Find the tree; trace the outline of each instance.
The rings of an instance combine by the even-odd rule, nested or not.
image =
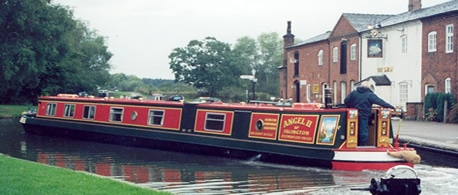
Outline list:
[[[276,95],[279,93],[279,89],[278,82],[279,84],[278,69],[282,62],[282,55],[283,47],[281,39],[277,33],[273,32],[274,33],[262,33],[257,39],[259,44],[260,52],[260,59],[256,67],[256,76],[258,79],[259,89],[267,93]]]
[[[201,90],[207,91],[209,96],[214,96],[217,92],[221,90],[226,86],[236,85],[236,80],[234,77],[238,78],[241,72],[238,66],[234,65],[233,61],[234,57],[229,44],[221,42],[212,37],[207,37],[201,41],[195,40],[190,41],[186,47],[180,48],[175,48],[169,56],[170,62],[170,67],[175,75],[175,79],[177,82],[181,82],[189,84]]]
[[[249,37],[242,37],[238,39],[233,49],[234,53],[238,58],[236,59],[237,63],[243,64],[242,70],[244,74],[252,75],[251,71],[253,68],[256,72],[257,84],[257,91],[259,91],[274,95],[278,95],[278,72],[277,67],[281,64],[282,56],[282,43],[277,33],[262,33],[256,40]]]
[[[68,8],[57,5],[52,5],[46,0],[8,0],[0,3],[0,82],[9,84],[0,86],[0,103],[17,103],[36,100],[40,94],[74,93],[84,90],[95,90],[96,86],[106,81],[110,67],[108,62],[112,55],[107,50],[103,38],[88,30],[84,24],[73,19],[73,14]]]

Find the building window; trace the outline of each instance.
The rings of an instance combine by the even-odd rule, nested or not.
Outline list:
[[[333,62],[338,62],[338,49],[339,48],[335,47],[333,49]]]
[[[403,82],[399,84],[400,89],[399,87],[400,93],[399,91],[400,97],[400,102],[403,104],[407,102],[408,100],[408,83]]]
[[[341,48],[340,53],[341,51],[340,58],[340,74],[346,74],[347,70],[347,41],[342,41],[341,44]]]
[[[110,113],[110,121],[117,122],[122,122],[123,110],[123,108],[111,108]]]
[[[84,106],[83,111],[83,119],[94,119],[95,115],[95,111],[96,107],[94,106]]]
[[[432,93],[436,92],[435,91],[435,87],[431,85],[427,85],[426,87],[425,94]]]
[[[312,103],[311,96],[311,85],[309,84],[307,84],[306,89],[306,96],[308,103]]]
[[[433,31],[428,34],[428,52],[436,52],[437,36],[437,32]]]
[[[205,130],[218,131],[223,131],[224,129],[225,114],[213,113],[207,113],[205,123]]]
[[[294,54],[294,75],[292,76],[299,76],[299,52],[296,51]]]
[[[406,52],[407,54],[407,37],[408,36],[405,35],[401,36],[401,52],[405,54]]]
[[[351,47],[350,51],[351,49],[351,58],[352,62],[354,60],[356,60],[356,44],[352,44]]]
[[[451,93],[451,78],[446,78],[445,81],[445,93]]]
[[[64,117],[73,117],[74,115],[75,109],[75,105],[71,104],[66,104],[64,108]]]
[[[54,103],[48,103],[47,106],[46,115],[51,116],[55,116],[56,112],[56,107],[58,106]]]
[[[453,35],[454,28],[453,24],[451,24],[446,26],[446,53],[450,53],[453,52],[453,45],[454,33]]]
[[[320,50],[318,53],[318,65],[323,65],[323,50]]]
[[[337,82],[335,81],[333,81],[333,100],[334,102],[337,101]]]
[[[343,105],[344,101],[344,100],[347,95],[347,86],[346,82],[341,82],[341,95],[340,99],[341,98],[340,100]]]
[[[149,125],[153,125],[162,126],[163,125],[164,111],[162,110],[150,110],[149,113],[148,119],[148,123]]]

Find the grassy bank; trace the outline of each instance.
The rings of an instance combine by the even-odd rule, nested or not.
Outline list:
[[[30,110],[32,107],[32,109],[36,109],[36,106],[30,105],[0,105],[0,118],[1,118],[20,117],[22,112]]]
[[[156,191],[152,189],[137,187],[130,184],[96,176],[81,172],[77,172],[66,169],[40,164],[10,157],[0,154],[0,165],[1,169],[0,176],[0,192],[3,194],[85,194],[151,194],[165,195],[170,193]]]

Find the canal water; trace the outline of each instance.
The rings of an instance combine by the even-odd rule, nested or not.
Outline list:
[[[19,158],[78,171],[84,171],[128,182],[141,186],[171,192],[175,194],[314,194],[371,194],[367,191],[355,191],[351,188],[364,188],[368,187],[372,178],[379,180],[386,172],[370,171],[353,172],[347,171],[336,171],[304,166],[295,166],[265,163],[257,161],[256,155],[251,159],[241,160],[142,148],[115,145],[69,139],[25,134],[17,119],[0,119],[0,153]],[[422,156],[422,163],[414,167],[421,181],[422,194],[456,194],[458,187],[456,182],[458,178],[458,157],[441,156],[433,152],[419,152]]]

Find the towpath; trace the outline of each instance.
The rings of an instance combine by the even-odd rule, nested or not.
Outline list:
[[[458,124],[443,123],[435,122],[416,121],[410,120],[392,120],[393,130],[395,135],[401,122],[401,127],[399,133],[399,137],[401,142],[407,142],[410,146],[415,147],[420,147],[437,151],[442,152],[448,153],[454,155],[458,155]]]

